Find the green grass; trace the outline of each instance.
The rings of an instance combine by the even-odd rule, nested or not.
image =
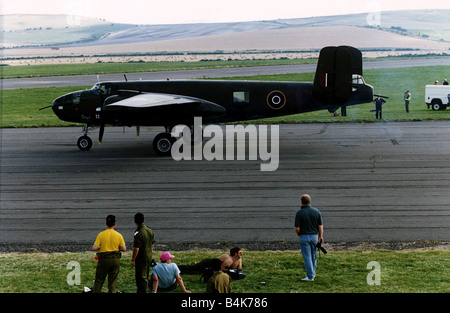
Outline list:
[[[233,293],[437,293],[450,293],[450,250],[431,250],[411,252],[404,252],[380,250],[370,251],[331,251],[326,255],[320,255],[315,282],[302,282],[305,272],[300,251],[244,251],[243,270],[247,277],[239,281],[232,281]],[[93,251],[82,253],[22,253],[0,254],[0,293],[79,293],[85,285],[92,288],[96,264]],[[122,257],[118,285],[118,290],[128,293],[135,293],[134,269],[129,266],[131,256],[130,252],[125,252]],[[226,252],[214,250],[195,250],[191,251],[174,252],[176,264],[190,264],[207,257],[214,257]],[[205,284],[199,281],[199,275],[182,275],[186,288],[196,293],[205,293]],[[67,285],[67,276],[74,269],[66,267],[71,260],[80,263],[81,285]],[[380,263],[380,285],[367,285],[367,277],[372,269],[367,269],[367,264],[372,261]],[[182,292],[179,288],[172,292]]]
[[[383,109],[383,121],[390,121],[446,120],[450,118],[450,111],[433,111],[427,108],[424,101],[425,85],[430,83],[437,79],[441,80],[450,75],[450,66],[435,66],[433,67],[424,67],[366,70],[364,75],[367,83],[374,86],[375,92],[389,97]],[[32,89],[8,90],[1,91],[2,97],[2,127],[43,127],[70,126],[74,125],[59,120],[50,109],[39,111],[39,108],[50,105],[55,98],[66,93],[82,89],[90,88],[91,86],[77,87],[46,88]],[[256,123],[299,123],[332,122],[375,122],[375,113],[369,111],[375,107],[370,103],[348,107],[346,117],[334,117],[326,110],[256,121]],[[232,79],[280,81],[313,81],[314,73],[304,73],[302,74],[292,74],[249,77],[237,77]],[[409,115],[404,111],[403,92],[410,89],[412,96]]]
[[[317,63],[316,59],[276,59],[271,60],[249,60],[209,61],[187,62],[141,62],[119,63],[112,62],[96,63],[66,64],[47,65],[19,66],[5,66],[0,68],[0,78],[18,78],[35,77],[54,76],[73,75],[96,74],[119,73],[126,73],[179,70],[200,69],[215,68],[238,67],[263,66],[272,65],[306,64]],[[234,57],[230,54],[230,58]]]
[[[54,114],[51,108],[39,111],[38,109],[51,105],[53,100],[62,95],[67,93],[92,87],[93,86],[85,87],[63,87],[41,88],[10,90],[4,90],[0,91],[1,99],[1,107],[0,111],[1,115],[0,125],[5,128],[10,127],[49,127],[74,125],[59,120]]]

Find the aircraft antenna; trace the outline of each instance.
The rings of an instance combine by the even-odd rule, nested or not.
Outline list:
[[[123,75],[125,79],[125,81],[128,81],[127,78],[125,74],[123,74]]]

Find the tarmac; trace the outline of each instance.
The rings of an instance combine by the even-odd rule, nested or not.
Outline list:
[[[44,77],[1,79],[0,84],[3,90],[25,88],[63,87],[78,86],[92,86],[100,81],[125,81],[125,75],[127,80],[139,80],[194,79],[236,77],[240,77],[262,75],[271,75],[315,72],[317,64],[299,64],[296,65],[262,66],[248,67],[220,68],[189,70],[163,71],[132,73],[102,74],[98,75],[76,75],[62,76]],[[440,58],[420,58],[389,60],[367,61],[363,63],[364,69],[397,68],[408,67],[439,66],[446,66],[450,65],[450,58],[446,57]]]
[[[259,243],[266,248],[279,245],[295,245],[298,241],[293,225],[301,194],[311,194],[313,203],[323,214],[326,242],[450,242],[450,198],[448,194],[450,179],[450,120],[400,123],[383,122],[359,124],[344,123],[279,125],[279,167],[273,172],[260,171],[261,160],[180,160],[156,156],[151,147],[153,138],[162,128],[143,128],[138,140],[134,129],[107,127],[101,147],[95,144],[90,152],[79,152],[75,142],[81,134],[81,128],[1,129],[0,214],[0,245],[36,245],[85,246],[89,249],[98,233],[105,228],[105,218],[109,213],[117,216],[117,230],[123,234],[126,242],[131,244],[135,227],[133,217],[136,212],[145,213],[147,225],[152,227],[158,244],[220,244],[228,246],[240,243]],[[91,136],[95,142],[98,133],[92,131]]]

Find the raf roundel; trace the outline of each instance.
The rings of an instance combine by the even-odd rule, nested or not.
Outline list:
[[[268,104],[270,108],[277,110],[283,108],[286,103],[286,98],[282,91],[277,90],[273,90],[275,91],[270,92],[267,97],[267,104]]]

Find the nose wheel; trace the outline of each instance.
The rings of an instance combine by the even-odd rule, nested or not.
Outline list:
[[[83,136],[82,136],[78,139],[77,144],[78,148],[82,151],[87,151],[91,149],[93,143],[90,137],[86,135],[85,135]]]

